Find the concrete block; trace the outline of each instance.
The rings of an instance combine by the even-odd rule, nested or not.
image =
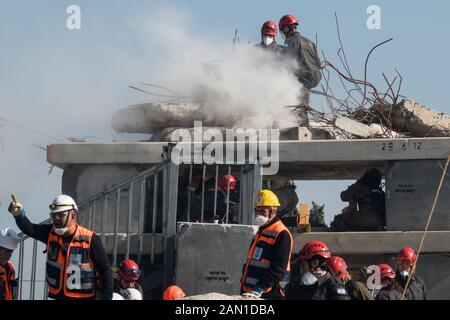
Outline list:
[[[398,161],[391,163],[386,175],[386,217],[387,229],[392,231],[397,230],[403,231],[410,230],[424,230],[433,202],[442,173],[446,161],[432,160],[424,160],[422,161]],[[436,207],[431,222],[429,230],[450,230],[450,180],[447,175],[444,181]]]
[[[368,126],[351,119],[346,117],[337,117],[334,124],[339,128],[345,131],[346,132],[358,137],[365,138],[372,137],[376,134],[376,130],[373,129]]]
[[[250,245],[251,240],[255,231],[253,227],[242,225],[227,225],[192,223],[178,223],[178,231],[176,257],[176,283],[186,292],[190,295],[199,295],[214,292],[218,292],[228,295],[240,295],[240,279],[242,275],[242,268],[246,260],[246,255]]]

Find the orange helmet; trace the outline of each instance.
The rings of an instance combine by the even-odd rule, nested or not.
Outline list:
[[[163,294],[163,300],[175,300],[186,297],[186,295],[181,288],[175,285],[172,285],[167,288],[166,289]]]

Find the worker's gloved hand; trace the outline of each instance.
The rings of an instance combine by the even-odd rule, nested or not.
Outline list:
[[[16,198],[13,194],[12,196],[12,200],[8,208],[8,211],[16,217],[21,215],[24,211],[23,206]]]

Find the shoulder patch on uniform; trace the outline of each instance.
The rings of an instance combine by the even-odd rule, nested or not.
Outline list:
[[[337,288],[337,294],[342,295],[347,295],[347,290],[345,288],[341,287],[339,288]]]

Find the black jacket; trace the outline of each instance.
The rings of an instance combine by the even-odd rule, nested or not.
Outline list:
[[[291,300],[350,300],[350,297],[344,285],[340,280],[333,277],[328,273],[321,283],[317,282],[314,284],[309,286],[305,285],[299,281],[293,282],[288,283],[286,287],[286,299]]]
[[[113,277],[110,265],[102,243],[100,238],[94,233],[91,244],[91,257],[95,267],[96,272],[99,274],[100,285],[103,299],[107,300],[111,300],[113,291]],[[25,215],[21,215],[16,217],[15,216],[16,223],[21,231],[32,238],[47,244],[48,238],[52,228],[52,224],[48,224],[40,225],[31,223]],[[64,300],[68,299],[62,292],[56,296],[49,295],[49,297],[59,300]],[[62,237],[64,244],[69,244],[73,237]]]
[[[405,300],[426,300],[426,293],[424,281],[421,278],[414,274],[411,278],[411,279],[408,285],[408,289],[406,291],[405,296]],[[399,286],[403,289],[405,288],[407,280],[407,278],[403,278],[397,270],[396,275],[396,280]]]
[[[384,288],[379,291],[375,298],[375,300],[401,300],[401,292],[397,291],[399,290],[394,289],[392,285],[391,285],[388,287]]]

